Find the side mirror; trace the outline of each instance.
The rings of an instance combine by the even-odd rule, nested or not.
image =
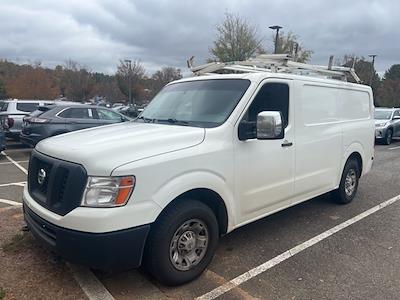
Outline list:
[[[400,119],[400,116],[395,116],[394,115],[393,120],[397,120]]]
[[[257,119],[256,129],[257,135],[257,139],[263,140],[266,139],[282,139],[284,136],[284,130],[283,121],[282,117],[281,112],[275,111],[263,111],[258,114]]]

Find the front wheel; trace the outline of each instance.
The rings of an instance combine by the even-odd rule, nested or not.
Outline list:
[[[165,285],[179,285],[190,281],[201,275],[210,262],[215,252],[217,246],[219,235],[218,224],[215,216],[212,210],[206,205],[199,201],[188,199],[183,199],[175,205],[167,209],[158,219],[151,230],[145,255],[145,266],[150,273],[158,280]]]
[[[338,189],[334,191],[334,195],[336,202],[342,204],[346,204],[351,202],[354,198],[357,192],[360,174],[360,169],[357,160],[351,158],[346,164],[342,175],[340,184]]]
[[[392,129],[388,129],[386,133],[385,139],[384,141],[386,145],[390,145],[392,141],[393,133]]]

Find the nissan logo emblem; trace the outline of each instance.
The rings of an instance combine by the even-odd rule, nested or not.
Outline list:
[[[46,179],[46,175],[47,175],[45,170],[44,169],[40,169],[38,173],[37,182],[38,180],[39,185],[43,185],[43,183],[44,183]]]

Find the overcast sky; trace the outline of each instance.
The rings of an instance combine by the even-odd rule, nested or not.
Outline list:
[[[300,1],[288,0],[178,0],[174,1],[152,0],[68,0],[63,1],[45,0],[0,0],[0,59],[6,59],[22,63],[40,60],[44,65],[51,66],[62,64],[68,59],[73,59],[95,71],[113,73],[119,60],[125,58],[140,59],[150,74],[162,66],[174,66],[186,71],[186,59],[192,55],[196,57],[195,62],[202,63],[209,55],[209,49],[215,36],[215,25],[222,21],[226,12],[239,14],[258,27],[259,32],[264,38],[265,48],[272,50],[272,32],[267,26],[278,24],[300,36],[302,44],[313,51],[312,63],[327,64],[330,54],[340,57],[346,54],[355,54],[359,55],[378,54],[376,68],[381,73],[394,63],[400,63],[400,0],[394,0],[304,0]]]

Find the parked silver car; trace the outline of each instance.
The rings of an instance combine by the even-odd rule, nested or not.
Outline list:
[[[400,109],[396,108],[375,108],[375,136],[376,140],[388,145],[392,142],[392,137],[400,137]]]
[[[3,128],[5,132],[6,136],[15,139],[19,139],[20,134],[22,129],[23,118],[29,114],[37,109],[39,105],[46,105],[53,104],[55,101],[45,100],[4,100],[0,102],[0,123],[2,123]]]

